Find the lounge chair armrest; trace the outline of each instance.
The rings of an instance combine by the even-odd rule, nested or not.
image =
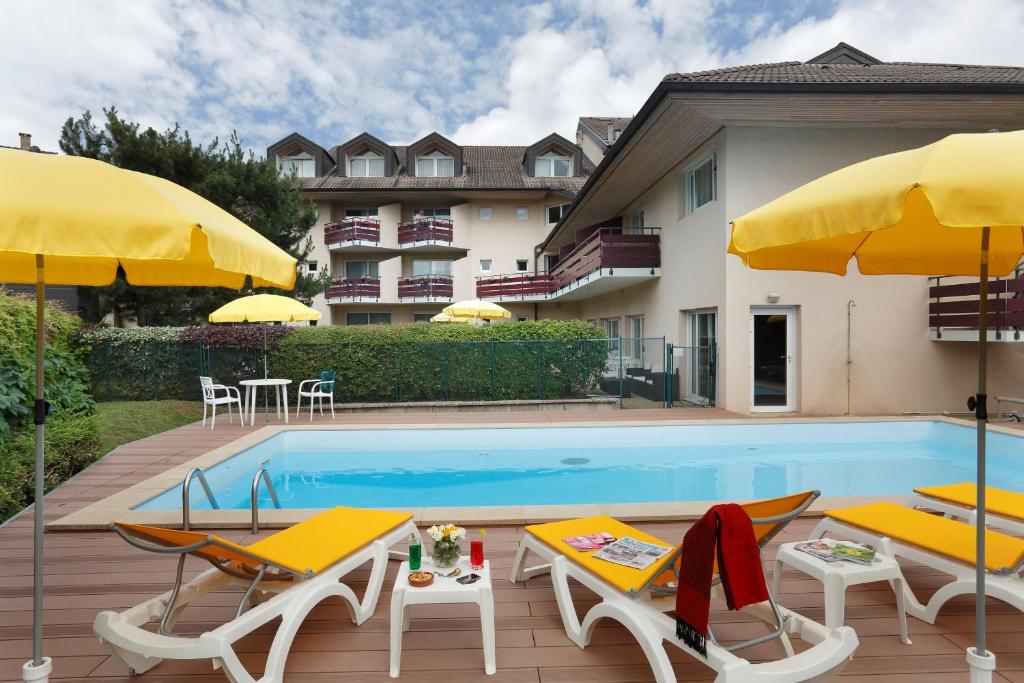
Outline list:
[[[302,380],[299,385],[299,392],[305,391],[304,386],[311,384],[316,384],[322,381],[318,379],[308,379],[306,380]]]

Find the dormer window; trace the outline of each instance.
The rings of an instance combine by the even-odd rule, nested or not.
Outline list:
[[[353,156],[349,158],[349,176],[354,177],[383,177],[385,173],[384,157],[371,151],[367,151],[359,155]]]
[[[278,168],[281,175],[289,176],[293,174],[298,177],[315,177],[315,163],[314,159],[310,154],[301,151],[291,155],[278,157]]]
[[[568,157],[553,150],[537,157],[535,161],[535,171],[534,175],[537,177],[566,177],[570,175],[570,161]]]
[[[416,156],[416,176],[421,177],[454,177],[454,158],[439,151],[435,150],[427,154]]]

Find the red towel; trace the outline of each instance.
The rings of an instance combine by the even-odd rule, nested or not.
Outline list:
[[[705,657],[714,562],[717,556],[718,568],[729,609],[737,610],[769,599],[758,547],[750,517],[743,508],[735,504],[714,505],[685,535],[675,607],[678,638]]]

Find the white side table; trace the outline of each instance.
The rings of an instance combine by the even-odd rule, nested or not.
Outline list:
[[[272,386],[275,391],[275,403],[278,417],[281,417],[282,399],[283,395],[284,421],[288,423],[288,387],[293,381],[289,379],[282,379],[269,378],[238,381],[239,385],[243,386],[245,390],[243,426],[245,422],[245,412],[250,414],[250,425],[255,425],[257,389],[262,387],[268,392]]]
[[[435,572],[434,582],[426,587],[413,587],[408,583],[409,567],[408,560],[401,563],[392,593],[390,633],[390,677],[399,677],[403,632],[409,629],[409,619],[406,613],[406,606],[416,604],[437,604],[474,603],[479,604],[483,637],[484,667],[487,676],[496,673],[495,656],[495,632],[493,598],[489,564],[485,559],[483,570],[471,570],[468,557],[462,556],[457,565],[462,570],[459,577],[446,578],[440,575],[452,569],[435,569],[427,557],[423,563],[422,570]],[[479,574],[481,579],[469,585],[459,584],[456,579],[471,573]]]
[[[778,550],[773,578],[772,593],[778,602],[783,565],[788,565],[822,582],[824,590],[825,625],[831,628],[842,626],[844,622],[846,588],[850,586],[877,581],[889,581],[895,592],[901,640],[906,644],[911,644],[907,629],[903,584],[904,578],[898,563],[895,559],[877,552],[871,565],[863,565],[843,560],[828,562],[796,549],[797,543],[784,543]]]

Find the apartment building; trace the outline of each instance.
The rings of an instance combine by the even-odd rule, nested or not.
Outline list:
[[[330,272],[331,284],[325,295],[317,296],[312,305],[323,313],[322,323],[345,325],[425,322],[452,301],[475,298],[478,278],[498,273],[527,274],[537,270],[535,247],[551,230],[595,166],[577,145],[554,133],[528,146],[462,146],[434,132],[409,145],[391,145],[365,132],[328,150],[295,132],[267,148],[268,158],[274,159],[283,173],[295,173],[306,197],[316,203],[320,214],[311,234],[314,248],[307,261],[299,266],[311,273]],[[535,319],[538,307],[531,302],[512,302],[508,307],[516,319]]]
[[[677,369],[682,397],[701,402],[714,390],[717,404],[740,413],[869,414],[963,410],[975,373],[977,308],[971,309],[971,283],[952,287],[921,277],[867,277],[749,270],[726,252],[730,220],[814,178],[863,159],[925,145],[952,133],[1024,128],[1024,68],[885,62],[843,43],[812,59],[667,76],[620,133],[613,119],[581,118],[577,146],[599,164],[561,217],[536,247],[539,267],[536,273],[505,272],[478,280],[477,294],[511,307],[533,302],[540,317],[574,317],[599,323],[612,337],[664,337],[677,346],[704,349],[679,356]],[[1020,353],[1024,316],[1004,303],[990,339],[999,343],[990,352],[990,394],[1020,395],[1024,382],[1024,354]],[[1021,297],[1024,279],[996,285],[997,297]]]

